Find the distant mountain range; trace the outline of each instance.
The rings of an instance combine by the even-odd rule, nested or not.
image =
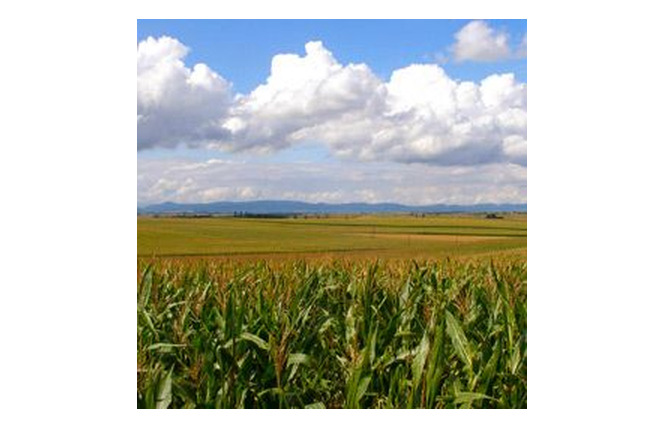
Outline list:
[[[225,201],[206,203],[183,204],[168,202],[138,208],[138,214],[231,214],[235,213],[260,214],[340,214],[363,213],[386,213],[390,212],[401,213],[417,212],[422,213],[480,212],[527,212],[527,204],[494,204],[454,205],[440,204],[416,206],[393,203],[343,203],[339,204],[323,203],[310,203],[298,201],[274,200],[262,200],[260,201],[230,202]]]

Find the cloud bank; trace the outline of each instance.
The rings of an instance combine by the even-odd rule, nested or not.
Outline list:
[[[172,159],[139,159],[137,197],[140,206],[167,201],[186,203],[228,200],[240,201],[253,200],[299,200],[309,202],[396,202],[418,205],[441,203],[454,204],[502,203],[527,203],[526,168],[516,164],[490,164],[478,166],[456,166],[444,167],[432,165],[400,164],[389,162],[336,161],[323,163],[255,161],[243,161],[213,158],[204,160]]]
[[[527,151],[526,84],[517,82],[513,74],[493,74],[478,83],[453,80],[440,66],[432,64],[414,64],[394,71],[387,81],[380,80],[366,64],[341,64],[320,41],[306,43],[304,55],[282,54],[273,57],[270,74],[265,82],[247,94],[233,94],[231,84],[203,63],[189,68],[183,63],[188,49],[173,37],[147,38],[138,44],[138,148],[188,146],[215,147],[229,151],[245,151],[270,152],[309,142],[323,143],[335,157],[366,161],[389,161],[401,163],[421,163],[446,166],[503,163],[526,165]],[[480,38],[481,43],[489,40],[501,49],[502,37],[490,31]],[[468,45],[470,37],[483,26],[475,25],[461,40]],[[472,52],[467,49],[465,55],[482,55],[483,49]]]

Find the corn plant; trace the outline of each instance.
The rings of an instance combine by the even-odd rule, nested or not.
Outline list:
[[[527,408],[526,370],[526,262],[522,260],[484,261],[447,260],[434,262],[400,261],[267,262],[209,261],[194,262],[174,261],[139,262],[137,296],[137,407],[147,408]]]

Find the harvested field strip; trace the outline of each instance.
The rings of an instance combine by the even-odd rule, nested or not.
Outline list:
[[[526,225],[522,227],[490,226],[472,225],[432,225],[424,224],[420,225],[406,224],[364,223],[333,223],[321,222],[313,220],[303,220],[299,222],[284,220],[255,220],[251,220],[262,223],[267,223],[278,224],[287,226],[306,227],[328,226],[337,227],[353,227],[376,228],[387,228],[426,229],[430,228],[441,229],[469,229],[492,230],[504,230],[526,232]]]

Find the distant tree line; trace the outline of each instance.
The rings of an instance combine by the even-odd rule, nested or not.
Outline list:
[[[485,218],[490,219],[503,219],[503,216],[501,216],[495,213],[490,213],[486,215]]]
[[[241,211],[233,211],[233,217],[244,218],[292,218],[296,216],[294,214],[286,213],[253,213]]]
[[[331,215],[327,214],[317,213],[311,213],[307,214],[303,213],[254,213],[242,211],[233,211],[233,217],[242,218],[268,218],[272,219],[287,218],[301,218],[305,219],[312,218],[327,218]]]

